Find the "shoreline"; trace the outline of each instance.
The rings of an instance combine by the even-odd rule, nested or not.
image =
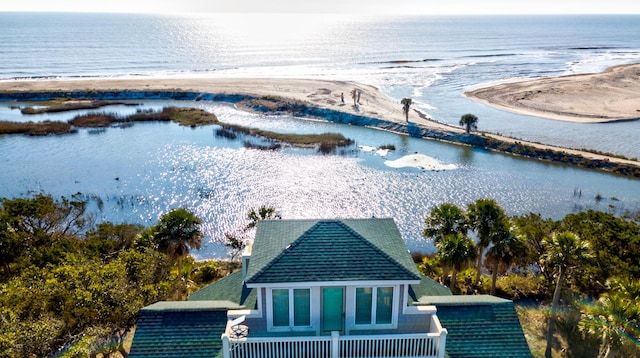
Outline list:
[[[505,83],[463,93],[466,97],[509,112],[563,121],[582,123],[601,123],[640,120],[640,63],[609,67],[605,71],[598,73],[571,75]]]
[[[307,80],[303,79],[251,79],[214,78],[210,79],[166,79],[39,81],[22,81],[0,82],[0,101],[48,100],[63,97],[129,100],[154,99],[209,100],[236,103],[261,97],[278,98],[283,102],[286,113],[288,104],[296,116],[320,118],[330,121],[377,128],[383,130],[455,144],[471,146],[508,154],[551,162],[557,162],[592,169],[596,169],[631,177],[640,178],[640,162],[603,154],[525,141],[486,132],[473,132],[467,135],[463,128],[436,122],[414,109],[407,123],[402,112],[402,105],[372,86],[349,81]],[[349,98],[351,89],[360,91],[360,103],[354,106],[354,100]],[[252,110],[264,113],[271,112],[269,108],[249,108],[241,106],[243,110]],[[344,94],[344,104],[340,95]]]

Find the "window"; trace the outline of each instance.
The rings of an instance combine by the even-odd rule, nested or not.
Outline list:
[[[376,304],[376,324],[392,324],[393,293],[393,287],[378,287],[376,291],[377,291]]]
[[[355,325],[392,324],[393,300],[393,287],[378,287],[376,288],[366,287],[356,288]]]
[[[276,327],[285,326],[289,326],[289,289],[274,289],[272,291],[273,313],[273,326]]]
[[[272,305],[272,320],[274,328],[281,327],[309,327],[311,323],[310,315],[311,317],[310,289],[307,288],[303,289],[274,289],[271,291]]]
[[[294,289],[294,326],[311,326],[310,317],[311,310],[310,301],[310,289]]]
[[[356,288],[356,301],[355,324],[371,324],[372,319],[372,288]]]

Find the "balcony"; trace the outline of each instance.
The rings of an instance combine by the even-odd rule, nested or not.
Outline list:
[[[222,336],[224,358],[277,358],[281,357],[296,358],[444,358],[447,330],[442,328],[436,315],[431,315],[430,333],[364,335],[341,335],[337,332],[332,332],[331,336],[277,337],[253,337],[250,333],[245,337],[236,337],[231,330],[237,325],[237,321],[229,321],[226,332]]]

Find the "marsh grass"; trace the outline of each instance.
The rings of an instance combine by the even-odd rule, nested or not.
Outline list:
[[[194,127],[219,123],[217,117],[213,114],[200,109],[190,108],[167,107],[160,111],[140,111],[134,114],[127,116],[120,116],[110,113],[91,113],[77,116],[68,122],[76,127],[80,127],[84,128],[91,127],[106,127],[116,123],[156,121],[173,121],[181,125]]]
[[[0,134],[24,134],[38,136],[52,134],[61,134],[74,133],[76,128],[104,128],[116,123],[127,123],[151,121],[173,121],[181,125],[194,127],[219,123],[217,117],[213,114],[200,109],[168,107],[159,112],[151,111],[141,111],[129,116],[121,116],[111,113],[91,113],[77,116],[67,122],[54,122],[50,121],[40,122],[28,122],[22,123],[16,122],[0,121]]]
[[[298,147],[308,148],[319,147],[322,152],[329,150],[333,150],[337,147],[349,146],[355,142],[351,139],[345,138],[342,134],[336,133],[308,134],[300,134],[278,133],[261,129],[230,124],[220,124],[224,129],[232,133],[240,133],[272,140],[279,143],[286,143]]]
[[[69,123],[59,122],[29,122],[25,123],[11,122],[0,122],[0,134],[24,134],[32,136],[42,136],[50,134],[63,134],[72,133],[73,129]]]
[[[69,98],[60,98],[49,101],[38,102],[38,107],[25,107],[21,109],[21,113],[25,115],[62,112],[66,111],[94,109],[109,105],[120,105],[137,106],[138,104],[119,101],[89,100],[76,100]]]

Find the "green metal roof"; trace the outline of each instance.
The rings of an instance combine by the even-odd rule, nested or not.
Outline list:
[[[276,283],[338,281],[401,280],[421,280],[420,276],[392,218],[382,219],[307,220],[265,220],[258,223],[247,275],[246,283]]]
[[[217,302],[222,305],[229,304],[226,308],[233,309],[257,309],[256,304],[257,299],[255,290],[247,288],[242,282],[242,271],[237,271],[191,294],[188,299],[190,301],[212,301]]]
[[[519,320],[512,301],[486,295],[460,296],[432,297],[432,303],[436,305],[438,317],[442,326],[448,330],[446,341],[446,352],[449,358],[490,358],[497,357],[528,358],[532,357]]]
[[[227,319],[227,313],[226,309],[207,308],[206,305],[194,306],[194,302],[186,302],[174,303],[164,302],[143,308],[140,312],[137,326],[133,340],[129,357],[134,358],[181,358],[185,357],[202,358],[222,357],[222,342],[220,338],[226,327]]]

